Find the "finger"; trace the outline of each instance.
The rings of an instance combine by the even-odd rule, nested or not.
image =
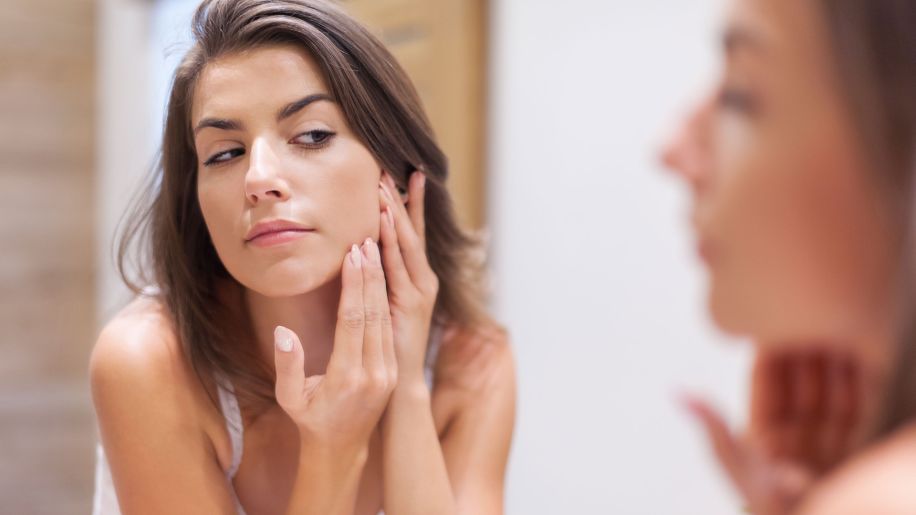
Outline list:
[[[411,280],[404,263],[395,228],[395,221],[389,201],[390,197],[380,185],[379,191],[384,203],[384,210],[381,217],[380,238],[382,245],[383,266],[391,288],[396,289],[412,286]]]
[[[838,427],[844,430],[838,436],[841,456],[849,452],[856,446],[860,432],[863,428],[865,410],[863,406],[863,383],[861,367],[862,363],[850,356],[840,362],[838,366],[840,379],[840,384],[845,401],[840,411],[840,418],[846,422]]]
[[[820,464],[825,469],[830,467],[842,458],[844,440],[851,431],[852,423],[850,417],[852,410],[851,404],[853,399],[849,390],[851,381],[846,369],[847,356],[841,354],[828,357],[825,367],[825,380],[827,387],[825,398],[825,407],[824,424],[821,437],[822,443],[821,447]]]
[[[425,249],[414,228],[405,207],[400,202],[395,202],[393,194],[389,186],[385,183],[384,188],[388,205],[392,210],[392,214],[394,218],[394,225],[405,266],[411,280],[416,285],[426,285],[433,280],[433,273],[428,262]]]
[[[710,406],[704,401],[685,396],[682,402],[690,413],[702,423],[708,439],[720,464],[725,470],[732,481],[743,495],[747,496],[747,479],[744,469],[746,458],[740,444],[732,434],[723,418]]]
[[[790,396],[788,403],[789,410],[788,415],[783,421],[778,431],[781,436],[781,449],[785,452],[779,456],[788,459],[803,459],[804,446],[803,442],[805,410],[808,406],[811,388],[808,382],[810,378],[807,367],[807,357],[801,354],[795,354],[790,357],[788,366],[789,388],[788,392]]]
[[[785,409],[784,405],[786,385],[784,377],[785,361],[777,351],[760,350],[755,357],[753,367],[751,381],[751,405],[749,423],[749,431],[756,436],[764,436],[782,416]]]
[[[385,372],[385,365],[383,355],[383,331],[391,331],[391,317],[388,304],[385,280],[378,247],[374,241],[367,239],[364,243],[361,250],[365,259],[363,268],[365,317],[365,326],[363,352],[363,364],[365,369],[378,380]]]
[[[407,208],[409,217],[423,248],[426,249],[425,226],[425,193],[426,177],[424,173],[416,170],[410,177],[408,181],[408,199]]]
[[[789,419],[791,397],[788,371],[790,361],[783,351],[761,351],[755,360],[752,378],[751,397],[751,411],[749,425],[749,433],[762,447],[762,452],[770,458],[786,454],[783,428]]]
[[[298,337],[292,330],[282,326],[276,326],[274,333],[274,348],[276,377],[275,384],[275,393],[278,404],[287,411],[299,405],[305,389],[304,352]]]
[[[800,428],[800,457],[805,464],[816,469],[820,466],[822,453],[820,448],[823,444],[823,433],[826,428],[825,420],[826,412],[825,408],[826,388],[826,367],[827,351],[816,350],[802,361],[805,372],[805,378],[802,382],[802,391],[798,395],[803,398],[799,401],[803,411],[799,414]]]
[[[383,177],[383,181],[389,187],[389,191],[394,195],[394,198],[399,200],[400,204],[404,204],[408,201],[407,194],[407,190],[399,188],[396,183],[392,175],[386,172]]]
[[[365,312],[363,296],[364,285],[363,280],[363,258],[358,246],[354,244],[344,260],[341,278],[342,286],[335,332],[334,346],[328,367],[328,375],[334,375],[341,374],[353,368],[362,366],[362,352],[365,324]]]

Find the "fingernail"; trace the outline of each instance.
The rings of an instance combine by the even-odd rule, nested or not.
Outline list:
[[[373,243],[372,238],[367,238],[363,243],[362,248],[362,252],[367,262],[371,262],[370,253],[370,247]]]
[[[350,258],[351,262],[356,268],[360,268],[362,264],[362,260],[360,251],[357,245],[353,243],[350,253]]]
[[[281,351],[286,352],[291,352],[293,345],[292,337],[289,330],[282,326],[277,326],[274,333],[275,343],[276,347]]]

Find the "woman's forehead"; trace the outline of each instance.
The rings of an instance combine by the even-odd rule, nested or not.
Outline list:
[[[241,111],[275,111],[287,103],[308,95],[329,94],[321,69],[311,55],[304,49],[290,45],[277,45],[252,49],[223,56],[207,64],[202,71],[194,92],[192,108],[192,123],[206,117],[226,117]]]

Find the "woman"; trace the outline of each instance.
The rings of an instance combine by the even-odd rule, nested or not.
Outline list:
[[[720,418],[703,403],[689,400],[689,405],[705,424],[721,461],[746,498],[753,514],[916,514],[916,497],[908,479],[916,476],[916,430],[912,425],[916,392],[910,379],[916,367],[916,342],[900,334],[913,320],[910,277],[912,186],[916,150],[916,2],[888,0],[732,0],[724,41],[725,71],[714,92],[694,110],[678,136],[666,148],[664,161],[690,185],[695,201],[693,222],[702,258],[710,270],[709,308],[717,324],[726,331],[752,337],[758,350],[748,441],[734,439]]]
[[[447,168],[413,88],[403,71],[377,40],[332,4],[319,0],[205,0],[192,21],[196,42],[177,70],[171,92],[162,148],[161,171],[151,181],[149,205],[142,206],[121,247],[122,269],[130,238],[145,235],[153,286],[109,322],[98,338],[89,366],[101,437],[96,513],[147,513],[358,514],[501,513],[504,475],[514,419],[514,370],[506,336],[481,309],[470,240],[457,228],[444,182]]]

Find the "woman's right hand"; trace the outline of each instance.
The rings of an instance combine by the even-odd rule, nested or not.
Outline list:
[[[369,438],[386,406],[397,380],[397,363],[394,350],[391,318],[378,245],[368,238],[361,247],[354,245],[342,265],[342,285],[333,350],[325,374],[306,377],[304,371],[305,356],[300,340],[294,332],[279,325],[275,331],[276,398],[279,405],[292,419],[299,429],[302,443],[313,449],[320,449],[339,459],[345,455],[360,456],[367,452]]]
[[[748,511],[757,515],[781,515],[790,513],[817,478],[821,477],[847,456],[855,444],[868,415],[863,405],[863,385],[864,363],[850,356],[826,350],[791,350],[760,351],[755,360],[751,390],[751,414],[747,431],[740,437],[734,434],[722,417],[707,403],[698,399],[688,398],[686,404],[690,412],[701,421],[719,462],[746,502]]]

